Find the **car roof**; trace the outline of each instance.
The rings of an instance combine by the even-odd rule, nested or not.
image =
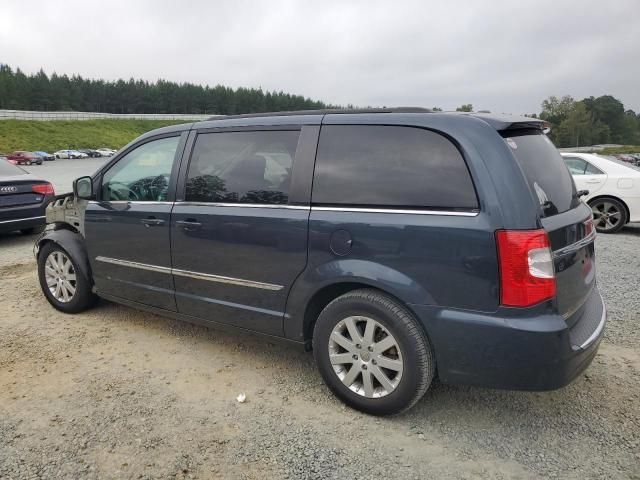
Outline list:
[[[462,120],[469,117],[481,120],[496,130],[501,131],[513,129],[524,129],[528,128],[542,130],[548,127],[548,123],[541,119],[507,114],[497,114],[486,112],[443,112],[417,107],[400,107],[396,108],[352,109],[327,109],[254,113],[238,115],[220,116],[215,116],[201,122],[180,124],[160,128],[144,134],[141,138],[179,132],[194,129],[252,126],[303,125],[319,125],[325,123],[337,123],[341,117],[348,123],[362,122],[367,123],[379,123],[383,118],[396,120],[396,124],[400,118],[419,124],[419,117],[447,117],[448,121],[457,119]]]

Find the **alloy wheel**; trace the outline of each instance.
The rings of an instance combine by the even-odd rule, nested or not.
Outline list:
[[[618,206],[605,200],[597,202],[592,205],[592,209],[594,217],[594,226],[601,231],[607,231],[615,229],[618,225],[622,218],[622,213],[619,209]]]
[[[337,323],[329,338],[329,358],[335,373],[345,386],[355,393],[368,398],[376,398],[383,397],[393,392],[399,384],[403,374],[403,362],[402,355],[398,342],[382,324],[371,318],[363,316],[350,316]]]
[[[55,250],[50,253],[45,262],[45,277],[47,286],[52,296],[58,301],[62,303],[69,303],[73,298],[76,291],[76,275],[73,264],[68,256],[65,253]]]

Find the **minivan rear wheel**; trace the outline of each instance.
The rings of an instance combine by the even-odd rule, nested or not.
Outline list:
[[[397,414],[410,408],[423,396],[431,383],[435,370],[435,362],[432,349],[424,331],[409,312],[388,296],[375,290],[363,289],[350,292],[335,299],[325,307],[318,318],[314,329],[313,344],[314,357],[325,382],[335,395],[351,407],[373,415],[386,415]]]

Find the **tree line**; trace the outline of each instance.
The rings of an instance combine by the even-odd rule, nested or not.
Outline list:
[[[15,71],[7,65],[0,64],[0,109],[52,111],[80,111],[130,114],[143,113],[172,113],[226,115],[259,112],[330,108],[334,106],[298,95],[281,92],[266,92],[259,88],[231,88],[220,85],[214,87],[160,80],[153,82],[133,79],[112,81],[97,79],[86,79],[78,75],[67,76],[54,73],[49,76],[42,70],[34,74],[25,74],[18,67]],[[640,145],[640,115],[631,110],[625,109],[622,102],[610,95],[574,100],[569,94],[562,97],[551,96],[542,102],[542,111],[528,116],[544,119],[551,124],[550,138],[559,147],[570,147],[609,143]],[[473,111],[473,104],[463,104],[455,110],[467,112]],[[433,107],[433,111],[442,111],[437,107]]]
[[[231,88],[220,85],[214,87],[160,80],[153,82],[132,79],[128,80],[107,81],[99,79],[86,79],[78,75],[67,76],[54,73],[49,76],[42,70],[34,74],[27,75],[18,68],[14,70],[7,65],[0,63],[0,109],[51,111],[82,111],[126,114],[147,113],[219,114],[227,115],[258,112],[298,110],[330,108],[326,103],[283,92],[266,92],[259,88]]]
[[[542,102],[542,111],[538,117],[549,122],[552,126],[549,136],[558,147],[572,147],[611,143],[631,145],[640,145],[640,113],[636,113],[630,109],[626,109],[621,101],[610,95],[605,95],[598,97],[593,96],[576,101],[569,94],[559,98],[553,95]]]

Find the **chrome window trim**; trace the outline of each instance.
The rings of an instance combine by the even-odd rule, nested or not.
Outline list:
[[[462,211],[430,210],[426,209],[404,209],[382,208],[371,208],[349,207],[328,207],[314,206],[310,209],[314,211],[353,212],[368,213],[407,214],[426,215],[449,216],[454,216],[473,217],[477,216],[480,212]]]
[[[265,204],[243,203],[234,203],[212,202],[202,202],[180,201],[174,203],[181,206],[194,206],[217,207],[235,207],[258,208],[284,209],[303,210],[309,210],[310,206],[305,206],[281,204]]]
[[[588,235],[582,239],[572,244],[557,250],[553,252],[553,257],[557,258],[576,251],[586,246],[594,241],[596,237],[596,231],[594,227],[594,230]]]
[[[0,220],[0,224],[11,223],[30,220],[43,219],[46,217],[44,216],[36,216],[34,217],[28,217],[16,219],[1,221]]]
[[[169,274],[196,279],[222,283],[262,289],[274,291],[279,291],[285,286],[273,284],[217,275],[159,266],[101,256],[96,256],[95,260],[100,262],[161,273]]]

